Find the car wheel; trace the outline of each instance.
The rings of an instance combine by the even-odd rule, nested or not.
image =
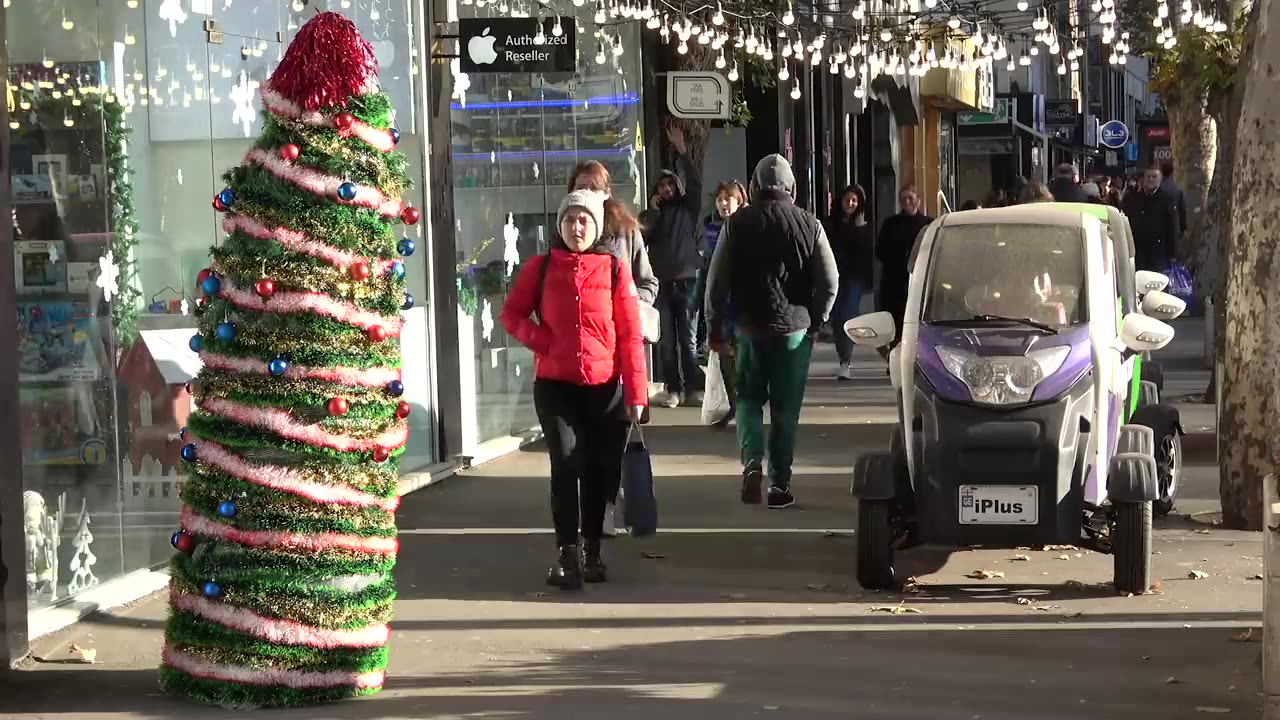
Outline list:
[[[1183,458],[1181,436],[1177,423],[1157,413],[1141,413],[1134,416],[1133,423],[1151,428],[1154,436],[1153,455],[1156,465],[1159,494],[1153,505],[1153,510],[1156,517],[1166,517],[1173,509],[1180,483]]]
[[[856,531],[857,579],[862,588],[873,590],[893,589],[895,582],[895,576],[893,564],[894,540],[892,515],[892,501],[860,499],[858,507],[858,523]]]
[[[1113,505],[1114,521],[1111,530],[1111,545],[1114,563],[1113,583],[1120,594],[1144,594],[1151,586],[1151,560],[1153,508],[1151,502],[1117,503]]]

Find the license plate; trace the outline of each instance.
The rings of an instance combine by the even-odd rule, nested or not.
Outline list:
[[[1035,525],[1038,521],[1038,488],[1034,486],[991,486],[965,485],[959,487],[960,499],[959,520],[961,524]]]

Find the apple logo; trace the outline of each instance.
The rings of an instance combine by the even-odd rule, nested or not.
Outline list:
[[[477,64],[491,64],[496,61],[498,54],[494,47],[497,38],[489,35],[490,28],[486,27],[480,36],[472,37],[468,44],[468,53],[472,61]]]

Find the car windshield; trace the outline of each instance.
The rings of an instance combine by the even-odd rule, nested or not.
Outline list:
[[[944,226],[934,240],[925,296],[923,321],[937,324],[1000,321],[1020,321],[1052,327],[1076,325],[1087,321],[1084,291],[1084,265],[1081,228],[1055,225],[1006,224]]]

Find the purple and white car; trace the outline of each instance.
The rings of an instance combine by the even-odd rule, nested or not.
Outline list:
[[[899,422],[891,449],[858,458],[852,488],[859,501],[857,540],[858,580],[863,587],[879,589],[895,586],[894,549],[908,544],[1003,547],[1060,544],[1089,546],[1115,554],[1115,585],[1121,593],[1144,593],[1150,585],[1152,503],[1161,499],[1152,427],[1132,423],[1130,405],[1137,355],[1162,348],[1173,338],[1173,327],[1139,309],[1133,289],[1138,283],[1154,292],[1155,273],[1135,274],[1127,236],[1097,215],[1063,204],[1047,203],[945,214],[920,233],[911,262],[910,290],[900,336],[889,312],[872,313],[847,321],[844,332],[859,346],[889,347],[890,376],[898,398]]]

